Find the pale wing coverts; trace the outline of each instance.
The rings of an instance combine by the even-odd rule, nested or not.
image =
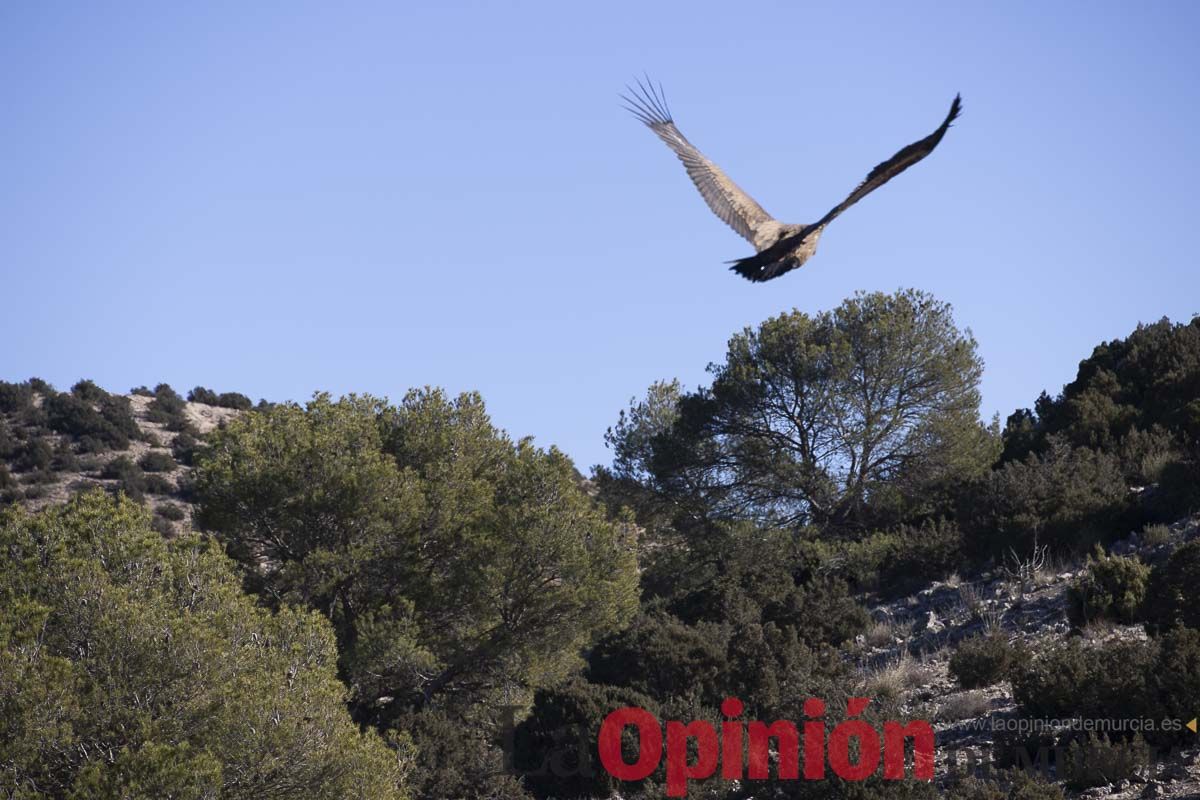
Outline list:
[[[631,96],[621,96],[629,104],[627,108],[654,132],[676,154],[707,204],[718,217],[751,243],[757,245],[756,236],[765,224],[775,221],[761,206],[683,136],[673,121],[661,90],[651,84],[647,87],[638,85],[641,91],[630,89]]]

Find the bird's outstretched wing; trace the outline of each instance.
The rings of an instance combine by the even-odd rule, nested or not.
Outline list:
[[[627,104],[626,108],[651,129],[676,154],[707,204],[716,215],[744,238],[754,244],[755,230],[765,222],[772,221],[772,217],[752,198],[739,187],[719,168],[686,139],[676,126],[667,107],[662,89],[649,82],[645,84],[639,81],[636,89],[628,87],[630,94],[620,96]]]
[[[956,95],[947,116],[938,128],[928,136],[903,148],[886,161],[873,168],[865,180],[845,199],[817,222],[790,236],[785,236],[773,245],[754,256],[734,261],[731,268],[749,279],[758,281],[766,280],[788,270],[775,269],[779,260],[792,251],[814,231],[822,229],[849,207],[931,153],[939,143],[952,123],[961,113],[961,97]]]

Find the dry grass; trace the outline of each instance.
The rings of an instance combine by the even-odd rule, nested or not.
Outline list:
[[[871,671],[864,677],[863,688],[866,696],[882,699],[898,699],[905,691],[921,685],[924,678],[924,672],[921,664],[906,651],[902,651],[898,657],[877,669]]]
[[[873,648],[879,648],[890,647],[908,638],[912,631],[912,623],[902,623],[891,620],[874,622],[866,631],[864,636],[866,644]]]
[[[986,693],[980,690],[973,690],[949,696],[936,713],[936,721],[950,723],[979,717],[985,714],[990,708],[991,702]]]

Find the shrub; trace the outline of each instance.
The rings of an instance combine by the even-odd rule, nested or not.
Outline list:
[[[1171,630],[1159,638],[1158,662],[1150,681],[1161,716],[1178,720],[1186,720],[1196,716],[1196,702],[1200,695],[1200,630],[1179,627]],[[1184,728],[1172,734],[1164,732],[1157,736],[1159,744],[1186,745],[1193,743],[1196,735]]]
[[[186,399],[190,402],[201,403],[211,405],[217,405],[218,396],[217,393],[202,386],[195,386],[188,394]]]
[[[1001,780],[985,780],[969,776],[950,785],[945,794],[948,800],[1064,800],[1064,795],[1061,789],[1055,785],[1041,781],[1024,770],[1016,769],[1007,771],[999,771],[993,774]],[[1006,789],[1001,787],[1007,783]]]
[[[172,504],[166,504],[159,506],[156,510],[157,514],[169,520],[175,521],[179,521],[185,518],[186,512],[179,506]]]
[[[92,381],[88,379],[84,379],[77,382],[71,389],[71,394],[85,402],[92,403],[96,403],[108,396],[107,392]]]
[[[22,447],[14,465],[18,471],[35,471],[48,469],[51,465],[53,460],[53,451],[47,442],[41,438],[34,438],[26,442]]]
[[[190,423],[186,415],[186,402],[167,384],[163,383],[156,386],[154,393],[154,399],[147,407],[147,419],[164,425],[169,431],[183,431],[188,429]]]
[[[964,493],[960,513],[972,551],[979,556],[1003,556],[1011,550],[1024,554],[1031,551],[1036,541],[1057,553],[1087,552],[1096,542],[1108,541],[1129,528],[1134,521],[1130,494],[1116,456],[1084,448],[1071,448],[1061,442],[1052,442],[1048,452],[1005,464]]]
[[[182,432],[176,435],[171,445],[172,453],[175,459],[182,464],[193,467],[196,454],[202,448],[202,443],[191,434],[187,432]]]
[[[130,394],[139,396],[154,397],[154,392],[147,387],[143,385],[131,389]]]
[[[1097,735],[1075,740],[1065,750],[1058,774],[1066,779],[1068,786],[1077,790],[1117,783],[1134,777],[1139,768],[1148,766],[1150,759],[1150,749],[1140,735],[1128,741],[1116,740]]]
[[[144,494],[147,489],[146,478],[141,468],[126,456],[120,456],[108,462],[101,471],[102,478],[118,481],[116,489],[122,491],[132,499],[140,502],[144,498]]]
[[[173,537],[176,533],[175,528],[171,521],[161,516],[156,515],[151,520],[151,529],[162,536],[169,538]]]
[[[997,632],[962,641],[951,657],[949,664],[949,672],[963,689],[974,689],[992,685],[1006,678],[1017,648],[1006,641],[1005,637]]]
[[[51,469],[58,472],[79,471],[79,461],[73,450],[68,442],[62,441],[55,447]]]
[[[968,691],[951,695],[938,710],[936,716],[936,721],[951,723],[982,716],[991,708],[991,701],[983,691]]]
[[[1008,800],[1064,800],[1064,794],[1061,788],[1053,784],[1042,781],[1023,771],[1019,770],[1014,772],[1008,795]]]
[[[273,614],[241,591],[237,570],[220,549],[194,536],[168,543],[152,531],[148,513],[95,491],[37,514],[13,510],[0,515],[0,584],[6,591],[0,607],[0,697],[0,753],[6,797],[101,798],[376,798],[394,800],[406,797],[404,771],[410,757],[388,749],[376,732],[362,733],[345,709],[345,687],[337,678],[337,651],[329,624],[318,616],[285,608]],[[112,747],[111,756],[95,757],[95,746]]]
[[[1194,540],[1177,549],[1166,562],[1156,567],[1151,573],[1145,604],[1145,618],[1148,630],[1165,630],[1179,624],[1192,628],[1200,628],[1200,608],[1194,601],[1193,594],[1200,583],[1200,540]]]
[[[30,383],[12,383],[0,381],[0,412],[7,413],[17,413],[32,407],[33,393]]]
[[[44,397],[43,405],[48,424],[53,430],[78,438],[89,437],[113,449],[124,449],[128,447],[130,436],[137,433],[137,426],[130,413],[125,398],[101,397],[100,412],[93,407],[91,402],[71,394],[55,393]]]
[[[1171,540],[1171,533],[1170,528],[1166,525],[1159,523],[1157,524],[1149,524],[1141,532],[1141,541],[1144,545],[1155,547],[1165,544]]]
[[[139,466],[146,472],[168,472],[174,470],[177,466],[173,457],[169,454],[163,451],[152,450],[146,453],[138,462]]]
[[[1126,624],[1139,620],[1151,569],[1136,558],[1106,555],[1102,548],[1097,546],[1095,553],[1089,560],[1087,570],[1079,576],[1068,592],[1068,617],[1074,625],[1083,626],[1094,620],[1103,618]]]
[[[253,404],[249,397],[240,393],[234,392],[227,392],[219,395],[217,405],[223,407],[238,410],[249,410],[253,408]]]
[[[517,771],[530,773],[527,782],[537,797],[581,798],[609,797],[624,787],[602,768],[596,748],[597,732],[606,716],[619,707],[636,706],[655,714],[659,709],[652,699],[635,691],[576,680],[561,687],[537,691],[528,717],[515,731],[513,765]],[[636,737],[628,734],[621,739],[627,763],[635,763],[637,756]],[[559,770],[540,769],[549,759],[555,759]]]
[[[1014,700],[1027,716],[1044,719],[1064,719],[1069,718],[1122,719],[1143,714],[1148,704],[1147,682],[1153,672],[1158,653],[1154,646],[1141,641],[1121,641],[1087,646],[1076,638],[1063,643],[1058,643],[1030,658],[1015,663],[1012,674]]]
[[[235,392],[228,392],[219,394],[202,386],[197,386],[188,393],[188,401],[240,410],[250,410],[253,406],[252,401],[245,395]]]
[[[1165,521],[1172,521],[1196,511],[1200,509],[1200,461],[1178,460],[1165,464],[1161,471],[1158,484],[1150,495],[1149,501],[1150,511],[1155,518]]]
[[[175,493],[175,486],[169,479],[158,473],[153,473],[145,476],[145,491],[150,494],[159,495],[169,495]]]

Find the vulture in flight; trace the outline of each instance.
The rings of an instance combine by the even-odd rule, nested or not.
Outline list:
[[[756,255],[733,261],[731,269],[749,280],[757,282],[770,280],[801,266],[814,255],[820,235],[829,223],[856,202],[932,152],[960,113],[962,100],[956,95],[945,119],[933,133],[903,148],[890,158],[872,169],[864,181],[845,199],[816,222],[808,225],[783,223],[775,219],[684,137],[673,121],[661,88],[648,82],[644,85],[639,81],[637,89],[630,89],[630,96],[622,95],[626,108],[653,131],[676,154],[707,204],[715,214],[755,247]]]

